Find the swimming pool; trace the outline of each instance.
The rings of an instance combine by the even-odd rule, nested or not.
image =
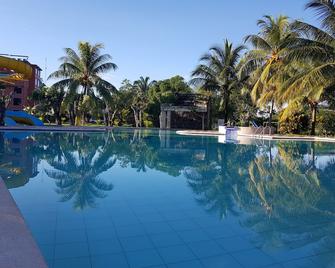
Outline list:
[[[290,141],[274,142],[254,141],[249,145],[219,143],[217,137],[179,136],[173,132],[150,130],[116,130],[104,133],[40,133],[4,132],[0,134],[1,166],[0,173],[24,217],[49,266],[57,268],[114,267],[150,267],[154,268],[163,267],[328,267],[335,265],[335,144]]]

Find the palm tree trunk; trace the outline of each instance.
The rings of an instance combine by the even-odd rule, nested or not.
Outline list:
[[[74,113],[75,111],[75,124],[76,126],[80,126],[82,119],[82,112],[81,112],[79,107],[83,100],[83,95],[81,94],[75,102]]]
[[[226,125],[228,122],[228,121],[229,116],[228,118],[229,113],[228,115],[229,109],[228,111],[229,101],[229,96],[230,95],[226,94],[224,102],[224,121]]]
[[[212,126],[211,108],[211,97],[209,97],[207,105],[207,125],[206,123],[207,127],[206,125],[207,130],[210,130]]]
[[[140,109],[139,114],[139,126],[142,127],[142,112]]]
[[[134,114],[135,126],[136,128],[139,127],[139,116],[138,109],[134,107],[132,107],[132,108]]]
[[[74,106],[72,103],[71,106],[70,104],[68,108],[70,123],[70,125],[74,126],[75,124],[75,117],[76,119],[75,113]]]
[[[88,94],[87,89],[87,85],[84,85],[84,96],[87,96],[87,92]]]
[[[311,133],[310,133],[311,135],[315,135],[316,121],[317,109],[318,103],[316,102],[312,102],[311,104],[312,116],[311,129]]]
[[[62,125],[61,118],[61,116],[60,111],[55,111],[55,120],[57,125]]]
[[[269,119],[268,122],[270,128],[272,124],[273,111],[274,109],[274,99],[272,99],[271,104],[269,115]]]
[[[110,126],[113,126],[114,122],[113,124],[117,111],[116,109],[110,116]]]
[[[85,113],[82,113],[81,118],[81,125],[83,126],[85,123]]]

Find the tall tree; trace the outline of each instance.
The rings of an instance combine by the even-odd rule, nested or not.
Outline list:
[[[230,97],[233,91],[240,89],[237,72],[238,64],[242,53],[245,48],[244,46],[239,46],[235,47],[226,39],[222,47],[217,46],[210,48],[209,52],[200,58],[200,63],[192,73],[192,78],[190,82],[192,84],[200,87],[208,91],[211,91],[216,93],[220,99],[220,111],[222,112],[225,122],[227,122],[229,118],[230,108]]]
[[[145,77],[145,78],[141,76],[140,79],[135,81],[133,85],[133,89],[135,92],[132,104],[131,106],[134,112],[134,115],[136,127],[142,127],[143,111],[147,108],[148,104],[148,94],[150,87],[157,81],[150,81],[150,77]]]
[[[335,73],[335,0],[314,0],[307,2],[306,9],[314,9],[316,13],[321,21],[321,28],[312,25],[301,21],[295,21],[292,26],[293,29],[301,34],[301,37],[292,40],[288,59],[293,62],[298,62],[304,67],[287,81],[283,87],[282,97],[285,99],[300,98],[305,98],[309,103],[311,110],[311,134],[315,135],[316,119],[318,105],[323,95],[327,90],[335,85],[334,73]]]
[[[52,86],[56,88],[67,88],[69,92],[75,92],[81,96],[74,105],[75,109],[75,114],[76,116],[80,115],[84,120],[84,114],[81,113],[80,108],[84,100],[91,96],[95,95],[97,93],[103,98],[107,100],[110,96],[110,93],[116,90],[112,84],[102,78],[101,75],[111,70],[116,70],[117,66],[115,63],[111,62],[112,58],[109,54],[102,54],[101,50],[105,47],[99,43],[93,45],[87,42],[80,42],[78,45],[78,52],[70,48],[64,48],[65,56],[60,58],[61,64],[58,70],[49,75],[49,79],[61,79]]]
[[[267,15],[262,19],[257,22],[257,24],[260,28],[260,32],[257,34],[248,35],[245,39],[246,42],[252,45],[253,49],[248,52],[246,56],[245,62],[241,68],[244,72],[249,73],[254,80],[254,85],[251,92],[252,100],[260,107],[270,105],[269,118],[269,123],[271,126],[274,108],[279,88],[281,83],[285,65],[284,64],[283,59],[287,53],[288,47],[288,41],[296,36],[295,32],[291,30],[289,18],[285,16],[280,16],[276,18]]]

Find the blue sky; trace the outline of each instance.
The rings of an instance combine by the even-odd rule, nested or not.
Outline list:
[[[58,58],[63,55],[62,48],[67,47],[76,48],[78,41],[101,42],[105,44],[105,52],[111,54],[119,69],[115,72],[108,74],[106,78],[117,86],[126,78],[133,80],[137,79],[141,76],[148,76],[154,80],[164,79],[179,74],[189,79],[190,73],[197,63],[200,56],[207,51],[210,46],[222,43],[225,37],[237,44],[242,42],[243,37],[247,34],[259,32],[255,22],[265,14],[276,15],[282,14],[314,23],[312,12],[303,10],[307,0],[163,0],[125,0],[121,1],[105,0],[28,0],[18,0],[12,1],[0,0],[1,19],[3,23],[0,53],[20,54],[29,55],[29,60],[45,70],[45,63],[47,59],[47,70],[42,74],[43,78],[59,66]]]

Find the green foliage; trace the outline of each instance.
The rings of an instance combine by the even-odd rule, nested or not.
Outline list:
[[[252,101],[250,93],[248,89],[244,87],[241,91],[237,92],[235,92],[232,96],[232,107],[233,105],[232,116],[233,120],[237,125],[246,127],[249,126],[250,121],[254,121],[257,116],[257,108]]]
[[[270,16],[264,16],[264,19],[258,21],[258,25],[260,28],[260,33],[256,35],[248,35],[244,40],[252,45],[253,49],[247,53],[247,55],[241,67],[241,71],[247,73],[254,80],[251,95],[253,101],[261,108],[266,108],[270,107],[269,112],[269,123],[271,124],[275,103],[279,104],[279,100],[278,91],[281,86],[282,79],[285,74],[283,60],[287,53],[288,41],[295,37],[295,33],[291,30],[289,18],[283,15],[276,18]]]
[[[132,97],[132,93],[129,87],[130,83],[127,79],[122,82],[122,85],[119,90],[112,95],[108,102],[108,104],[110,112],[110,117],[111,125],[117,126],[126,125],[132,125],[133,120],[131,116],[131,111],[130,104]]]
[[[151,128],[149,127],[154,127],[153,122],[147,119],[144,119],[143,123],[145,127]]]
[[[160,105],[163,103],[173,103],[176,99],[176,94],[189,93],[193,91],[185,81],[183,77],[179,76],[175,76],[169,79],[161,80],[156,82],[149,88],[148,95],[148,99],[149,103],[147,109],[148,114],[150,114],[151,118],[152,125],[158,127],[159,123]]]
[[[309,116],[305,113],[298,111],[294,111],[296,112],[292,112],[291,117],[287,118],[285,118],[287,119],[280,122],[279,132],[282,134],[306,134],[309,128]]]
[[[50,120],[56,122],[56,124],[61,124],[61,109],[62,103],[64,99],[65,93],[63,89],[59,88],[52,87],[48,87],[43,84],[39,89],[34,91],[31,98],[35,103],[34,108],[33,106],[32,112],[36,115],[42,118],[43,121],[48,116]]]
[[[178,76],[171,77],[173,78],[158,81],[151,86],[149,90],[149,102],[154,103],[158,102],[159,104],[173,102],[175,99],[175,94],[180,93],[191,93],[192,91],[190,87],[188,86],[183,77],[179,76]]]
[[[200,58],[200,63],[192,73],[192,79],[190,83],[205,90],[213,92],[214,96],[220,100],[219,105],[219,111],[224,118],[225,122],[228,122],[228,119],[231,119],[231,107],[230,98],[233,92],[240,90],[242,81],[238,75],[238,65],[242,52],[247,48],[243,46],[234,47],[227,39],[222,46],[217,46],[210,48],[209,52]]]
[[[321,95],[321,100],[327,102],[327,105],[328,103],[330,109],[335,110],[335,86],[333,86],[325,89],[322,96]]]
[[[309,128],[309,124],[308,107],[301,101],[293,101],[288,104],[288,105],[279,115],[279,132],[282,134],[290,134],[288,133],[297,134],[306,134]]]
[[[72,102],[73,105],[68,107],[74,115],[83,120],[81,123],[80,120],[76,120],[77,124],[82,123],[87,116],[85,108],[80,110],[83,106],[82,102],[84,98],[82,97],[90,95],[94,101],[97,96],[107,102],[111,98],[111,93],[116,91],[116,88],[109,82],[101,78],[101,75],[109,71],[118,69],[115,63],[111,62],[112,58],[109,54],[102,54],[101,50],[105,47],[101,44],[95,44],[93,45],[87,42],[80,42],[78,45],[78,51],[68,48],[64,48],[65,56],[60,58],[61,63],[58,70],[49,75],[49,79],[55,79],[59,80],[53,85],[54,88],[63,90],[67,89],[67,94],[70,100],[68,103]],[[80,95],[77,99],[75,95]]]
[[[327,136],[334,136],[335,134],[335,111],[327,110],[320,110],[318,115],[317,120],[316,132],[318,135]]]

